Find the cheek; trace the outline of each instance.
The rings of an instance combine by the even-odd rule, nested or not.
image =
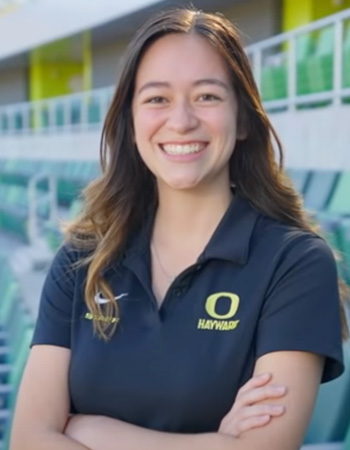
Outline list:
[[[227,109],[223,109],[222,111],[218,111],[209,118],[207,118],[207,124],[211,124],[210,125],[212,132],[223,145],[228,145],[232,146],[236,141],[237,125],[237,120],[235,116],[232,111]]]
[[[143,141],[146,139],[151,139],[157,131],[163,122],[162,117],[163,116],[159,111],[151,110],[143,110],[141,111],[137,111],[134,115],[134,125],[135,135],[136,141],[141,140],[139,141]]]

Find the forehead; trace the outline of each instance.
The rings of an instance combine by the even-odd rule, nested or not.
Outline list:
[[[161,37],[148,48],[142,58],[137,71],[136,78],[136,85],[149,81],[157,79],[162,81],[181,80],[189,80],[216,76],[224,81],[229,81],[229,74],[225,62],[219,53],[211,43],[203,36],[193,34],[175,33]]]

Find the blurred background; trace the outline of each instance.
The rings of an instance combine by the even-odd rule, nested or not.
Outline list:
[[[117,82],[122,54],[135,30],[154,12],[170,7],[188,5],[186,1],[116,0],[0,0],[0,448],[7,450],[11,419],[18,385],[27,356],[42,286],[50,262],[61,241],[60,222],[73,218],[79,212],[81,205],[79,194],[84,186],[99,174],[99,144],[103,120]],[[324,235],[341,256],[338,265],[339,272],[350,286],[350,0],[193,0],[192,5],[205,11],[223,13],[239,27],[265,107],[282,140],[285,150],[285,166],[297,190],[302,194],[306,208],[321,225]],[[350,449],[350,344],[344,343],[344,350],[347,368],[342,377],[321,387],[312,421],[305,440],[306,446],[323,443],[322,450]]]

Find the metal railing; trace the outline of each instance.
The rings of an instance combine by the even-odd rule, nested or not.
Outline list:
[[[350,9],[289,32],[265,40],[246,48],[265,107],[270,112],[334,104],[350,103]],[[114,86],[66,96],[31,102],[21,103],[0,107],[0,135],[47,133],[62,131],[81,131],[100,128],[113,94]]]
[[[300,107],[328,104],[339,105],[344,102],[348,103],[350,96],[350,8],[342,12],[317,21],[305,26],[262,41],[246,48],[246,52],[251,60],[257,84],[267,110],[282,109],[293,109]]]
[[[51,174],[43,174],[34,175],[29,181],[28,188],[28,236],[30,244],[34,244],[37,239],[40,238],[40,230],[39,223],[40,219],[39,208],[40,205],[48,205],[49,215],[46,220],[47,223],[57,223],[57,179]],[[38,189],[38,184],[43,180],[48,181],[48,192],[41,192]]]
[[[46,133],[55,132],[59,130],[70,131],[80,131],[100,126],[104,118],[115,88],[113,86],[105,88],[32,102],[19,103],[0,107],[0,136],[8,134]]]

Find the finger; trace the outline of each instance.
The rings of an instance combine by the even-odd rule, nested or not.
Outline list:
[[[285,386],[269,385],[271,386],[265,386],[251,390],[245,393],[243,397],[240,400],[241,403],[247,405],[252,405],[256,403],[260,402],[264,400],[283,397],[286,394],[287,390]]]
[[[267,383],[271,380],[273,374],[269,373],[264,373],[257,376],[255,376],[248,380],[248,382],[243,385],[239,390],[236,397],[237,398],[244,393],[256,387],[261,386]]]
[[[240,416],[243,420],[256,416],[262,416],[267,415],[275,417],[283,415],[285,411],[286,410],[284,405],[274,404],[262,404],[260,405],[255,405],[248,407],[244,408],[241,412]]]
[[[222,421],[222,425],[227,429],[236,430],[240,423],[248,419],[255,417],[266,416],[277,417],[283,415],[286,409],[283,405],[271,404],[264,404],[258,405],[250,406],[243,408],[235,414],[225,416]]]
[[[240,423],[238,429],[239,431],[239,435],[252,429],[262,427],[267,425],[271,420],[271,416],[267,415],[263,415],[259,416],[255,416],[247,419],[241,422]]]
[[[267,415],[256,416],[247,418],[248,419],[241,420],[237,423],[231,424],[233,423],[222,423],[219,429],[219,433],[226,434],[238,438],[242,433],[254,428],[261,427],[267,424],[271,421],[271,416]]]
[[[286,386],[273,385],[269,385],[258,388],[255,388],[242,394],[239,398],[236,399],[231,409],[226,416],[232,417],[241,411],[245,407],[254,405],[260,402],[267,400],[277,399],[283,397],[287,392]]]
[[[273,399],[282,397],[286,394],[287,390],[285,386],[279,385],[269,385],[257,388],[256,388],[246,392],[239,398],[237,403],[242,406],[247,405],[251,405],[264,400],[269,399]]]

